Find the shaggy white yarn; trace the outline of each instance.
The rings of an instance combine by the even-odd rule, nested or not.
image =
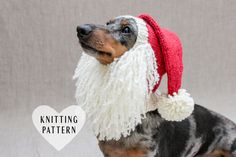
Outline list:
[[[129,135],[141,121],[145,117],[145,113],[149,110],[148,103],[151,91],[156,83],[159,79],[159,76],[157,72],[157,66],[154,53],[148,41],[148,33],[145,22],[141,19],[129,16],[130,18],[134,18],[138,25],[138,33],[137,40],[133,48],[128,51],[109,65],[102,65],[94,58],[83,53],[76,69],[74,76],[77,80],[76,98],[77,102],[87,112],[87,118],[91,124],[93,131],[99,140],[112,140],[110,139],[118,140],[121,136],[125,137]]]

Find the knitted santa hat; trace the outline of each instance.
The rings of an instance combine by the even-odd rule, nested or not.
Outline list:
[[[176,34],[166,29],[160,27],[155,21],[152,17],[146,14],[142,14],[136,19],[140,19],[146,23],[148,34],[148,40],[154,52],[156,58],[157,66],[157,74],[159,75],[159,79],[154,86],[152,92],[154,93],[158,88],[161,82],[162,76],[167,72],[168,86],[168,94],[162,94],[158,99],[158,110],[161,116],[165,119],[171,121],[180,121],[188,117],[192,112],[194,108],[194,102],[188,93],[184,89],[180,89],[181,87],[182,74],[183,70],[182,52],[182,48],[181,43],[179,39]],[[140,24],[140,20],[136,20],[136,22]]]

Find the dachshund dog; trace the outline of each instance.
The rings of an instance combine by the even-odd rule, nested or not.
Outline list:
[[[141,124],[137,125],[128,137],[122,137],[118,140],[107,140],[99,141],[99,146],[105,157],[192,157],[196,156],[213,157],[236,157],[236,125],[231,121],[221,115],[196,104],[193,113],[186,119],[180,122],[167,121],[161,117],[157,109],[146,113],[146,118],[142,120]],[[85,53],[98,60],[101,64],[106,65],[111,64],[115,59],[123,55],[134,46],[137,36],[138,28],[134,20],[130,17],[118,17],[111,20],[104,25],[85,24],[77,27],[77,35],[81,46]]]

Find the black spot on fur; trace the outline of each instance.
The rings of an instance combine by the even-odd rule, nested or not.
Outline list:
[[[231,152],[235,152],[236,150],[236,139],[235,139],[231,147]]]
[[[149,149],[152,153],[156,148],[156,144],[155,146],[154,144],[150,146]]]
[[[213,120],[211,116],[209,116],[210,112],[205,109],[204,108],[197,105],[195,105],[194,113],[193,114],[196,124],[196,136],[197,138],[202,136],[208,129],[209,131],[209,128],[213,128],[215,125],[215,123],[210,123],[208,122],[213,122]]]
[[[215,139],[216,138],[217,130],[216,133],[213,129],[219,122],[219,118],[213,115],[206,109],[200,106],[196,105],[195,104],[195,109],[193,114],[196,122],[196,137],[202,137],[203,139],[203,144],[200,149],[197,155],[199,155],[203,154],[207,151],[209,147]]]
[[[170,122],[166,121],[161,124],[159,128],[159,136],[155,136],[152,138],[158,138],[159,144],[159,151],[160,157],[176,157],[180,156],[183,150],[185,149],[187,140],[188,140],[190,135],[189,134],[190,124],[188,120],[185,120],[181,122]]]
[[[139,133],[143,134],[144,133],[143,128],[140,124],[136,126],[136,130],[138,134]]]
[[[185,154],[187,155],[190,154],[190,153],[194,147],[194,145],[191,145],[189,149],[187,150]]]
[[[209,132],[207,136],[206,136],[204,141],[205,141],[203,145],[201,147],[198,153],[198,155],[200,155],[206,153],[210,145],[211,145],[215,138],[215,134],[213,132]]]
[[[157,111],[159,110],[155,110],[148,112],[148,116],[150,119],[154,119],[159,121],[160,122],[164,120],[161,116],[159,112]],[[158,119],[157,120],[157,118],[158,118]]]
[[[127,46],[128,44],[126,40],[122,37],[120,39],[120,43],[123,45]]]

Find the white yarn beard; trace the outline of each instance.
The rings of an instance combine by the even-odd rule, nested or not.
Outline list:
[[[149,43],[137,45],[119,58],[109,65],[103,65],[94,58],[84,53],[83,54],[79,62],[74,76],[77,80],[76,99],[79,105],[86,111],[88,119],[92,126],[93,131],[99,140],[110,140],[112,139],[117,140],[121,138],[121,136],[125,137],[129,135],[141,121],[145,116],[147,109],[147,102],[150,96],[149,91],[151,91],[156,82],[158,81],[159,77],[156,71],[157,67],[153,51]]]

